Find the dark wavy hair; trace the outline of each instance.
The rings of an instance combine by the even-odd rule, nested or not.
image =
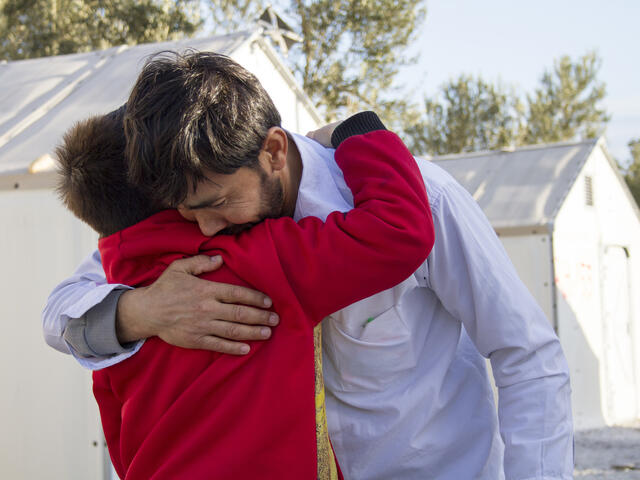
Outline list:
[[[281,125],[280,116],[271,99],[256,77],[227,56],[206,52],[188,51],[184,53],[161,52],[148,60],[137,80],[128,100],[124,125],[127,142],[126,152],[129,163],[129,179],[154,198],[168,206],[175,206],[183,201],[191,188],[204,178],[206,172],[229,174],[241,167],[255,168],[258,164],[258,156],[269,128]]]

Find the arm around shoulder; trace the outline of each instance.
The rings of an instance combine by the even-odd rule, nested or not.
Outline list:
[[[306,217],[296,224],[291,220],[279,220],[268,224],[274,245],[288,245],[277,250],[281,266],[301,302],[316,321],[354,302],[388,288],[408,278],[427,257],[434,242],[433,227],[424,183],[414,158],[396,135],[388,131],[381,130],[348,138],[336,150],[336,161],[354,195],[354,209],[346,213],[335,212],[329,215],[325,223],[314,217]],[[317,295],[320,287],[323,295]]]

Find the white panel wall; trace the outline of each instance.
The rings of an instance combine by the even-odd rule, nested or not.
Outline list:
[[[609,280],[605,279],[605,252],[612,247],[625,247],[629,253],[629,268],[630,284],[627,288],[634,292],[634,286],[640,285],[640,223],[601,148],[596,148],[572,188],[556,220],[554,236],[559,332],[571,369],[575,423],[577,428],[588,428],[604,423],[613,424],[632,420],[640,415],[640,390],[639,371],[640,342],[638,319],[640,295],[631,295],[629,319],[605,320],[611,308],[605,304],[606,282],[611,282],[611,272],[609,268]],[[612,339],[624,335],[632,347],[624,360],[619,358],[620,348]],[[586,206],[585,175],[593,178],[594,206]],[[619,373],[622,367],[631,372],[629,381],[621,382]],[[625,406],[615,401],[616,395],[622,395],[627,399]],[[628,332],[620,332],[619,323],[628,324]]]
[[[257,42],[245,45],[233,53],[233,58],[244,67],[256,75],[265,89],[269,94],[281,115],[283,127],[296,133],[305,134],[319,126],[314,115],[287,82],[285,75],[278,70],[262,48]]]
[[[517,271],[520,278],[532,294],[550,322],[553,323],[554,318],[552,288],[551,282],[553,277],[552,269],[550,236],[545,234],[530,234],[519,236],[500,236],[500,239]]]
[[[58,353],[45,344],[42,333],[40,314],[49,293],[57,283],[70,274],[86,255],[96,247],[97,238],[94,233],[66,212],[50,190],[0,190],[0,263],[2,270],[0,277],[0,320],[3,324],[0,339],[0,377],[3,381],[0,402],[0,478],[16,480],[26,479],[81,480],[102,478],[103,450],[97,410],[90,388],[91,381],[89,372],[84,370],[69,356]]]

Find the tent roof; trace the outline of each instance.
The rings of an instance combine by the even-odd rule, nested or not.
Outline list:
[[[255,32],[247,31],[227,35],[178,41],[115,47],[107,50],[10,62],[0,64],[0,170],[0,175],[25,173],[36,159],[52,152],[66,129],[76,121],[95,114],[105,113],[124,103],[147,56],[162,50],[183,50],[187,48],[211,51],[231,55],[245,43],[260,36]]]
[[[525,229],[546,228],[555,218],[569,190],[574,183],[581,169],[599,141],[595,139],[580,142],[530,146],[516,149],[512,151],[493,151],[442,156],[431,159],[447,171],[471,193],[498,232],[514,231]]]

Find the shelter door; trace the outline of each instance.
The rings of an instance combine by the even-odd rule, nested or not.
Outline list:
[[[604,357],[607,387],[606,404],[608,421],[613,422],[619,422],[636,418],[636,384],[634,366],[634,354],[632,336],[632,318],[630,304],[630,268],[627,250],[619,246],[606,246],[603,258],[604,273],[602,281]]]

